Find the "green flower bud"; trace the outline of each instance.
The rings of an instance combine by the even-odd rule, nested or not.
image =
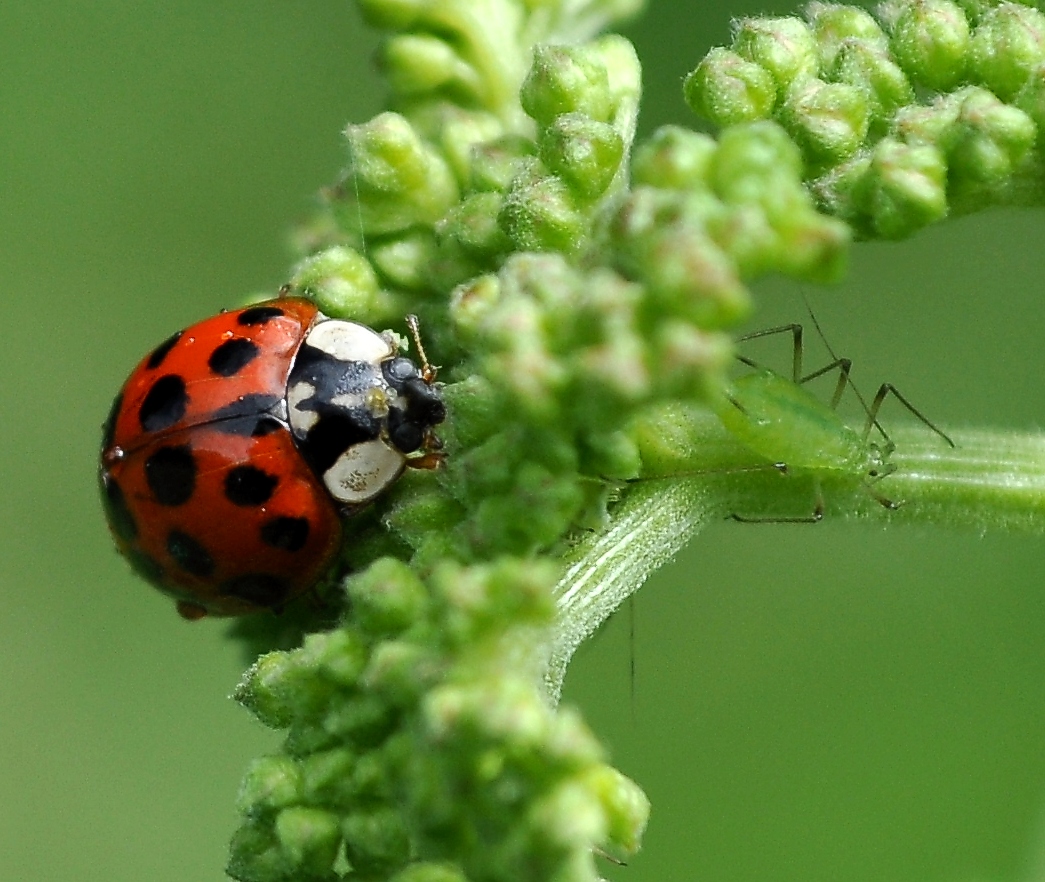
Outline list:
[[[1038,130],[1045,128],[1045,65],[1033,71],[1016,99],[1015,104],[1033,120]]]
[[[721,431],[721,421],[705,406],[689,401],[668,401],[655,405],[635,417],[626,429],[640,452],[643,476],[677,475],[689,468],[688,452],[707,445],[707,436],[715,431]],[[720,334],[722,342],[718,345],[725,351],[724,363],[733,356],[732,339]]]
[[[670,189],[687,190],[705,187],[709,167],[717,146],[715,140],[708,135],[691,131],[677,126],[663,126],[655,131],[650,139],[636,149],[632,162],[633,184]]]
[[[468,882],[460,868],[454,865],[420,861],[412,863],[391,877],[390,882]]]
[[[339,739],[351,739],[361,748],[372,747],[380,743],[389,733],[397,721],[392,708],[379,696],[363,694],[350,697],[341,697],[337,705],[331,708],[322,721],[323,731]],[[320,741],[309,749],[316,750],[331,746]]]
[[[682,316],[702,327],[729,325],[738,320],[749,309],[749,295],[738,277],[735,263],[709,236],[699,211],[680,203],[675,197],[650,188],[636,188],[622,206],[611,227],[618,267],[628,276],[641,280],[646,286],[651,299],[664,312]]]
[[[395,315],[401,311],[393,297],[380,289],[376,274],[369,261],[353,249],[343,246],[334,246],[302,260],[294,269],[290,282],[292,288],[307,293],[324,313],[335,317],[371,321]]]
[[[441,661],[428,648],[407,640],[388,640],[377,644],[365,674],[366,688],[398,707],[410,707],[442,670]]]
[[[465,189],[472,176],[472,167],[476,150],[504,136],[504,122],[492,113],[464,108],[451,102],[428,100],[411,105],[409,118],[411,123],[430,147],[447,162],[458,184]]]
[[[518,560],[508,559],[495,565],[463,567],[455,564],[441,564],[431,576],[431,590],[443,602],[446,633],[456,641],[473,640],[478,636],[502,628],[505,622],[541,626],[550,623],[554,615],[554,604],[550,589],[555,580],[555,574],[550,566],[522,566]]]
[[[466,341],[477,339],[483,324],[493,309],[501,302],[502,288],[499,277],[491,274],[480,277],[464,284],[455,289],[451,297],[450,316],[455,327]],[[490,433],[483,429],[480,435],[485,436]],[[454,431],[460,431],[455,419]],[[466,430],[463,437],[470,437]],[[465,419],[469,409],[465,407]]]
[[[463,515],[460,505],[444,493],[432,487],[421,486],[421,482],[416,482],[409,490],[398,494],[394,505],[384,519],[385,526],[411,547],[416,549],[434,533],[448,531],[459,522]]]
[[[638,449],[634,442],[624,431],[590,433],[582,439],[582,470],[585,474],[602,476],[618,481],[636,479],[640,475],[641,463]]]
[[[439,249],[433,233],[426,231],[415,231],[392,239],[368,244],[370,260],[379,273],[393,286],[411,291],[424,291],[431,286],[431,266],[436,262]]]
[[[783,129],[775,123],[765,121],[730,128],[721,134],[709,177],[713,189],[727,204],[761,203],[781,181],[796,183],[802,180],[803,162],[799,149]]]
[[[557,116],[541,133],[539,145],[540,158],[551,172],[561,177],[575,194],[586,200],[594,200],[605,192],[617,174],[623,157],[624,146],[621,137],[611,125],[593,120],[583,114],[569,113]]]
[[[538,834],[541,841],[564,850],[589,847],[607,840],[608,826],[604,810],[589,788],[581,781],[566,779],[537,800],[528,820]]]
[[[828,83],[815,79],[809,79],[791,89],[783,109],[782,122],[809,157],[825,164],[835,164],[849,157],[861,147],[867,134],[870,114],[864,90],[842,83]]]
[[[870,123],[873,128],[884,132],[898,108],[915,102],[914,90],[900,67],[894,63],[886,50],[862,41],[850,41],[843,44],[836,53],[831,79],[861,89],[867,101]]]
[[[260,757],[251,763],[241,784],[237,800],[237,810],[244,815],[257,815],[275,811],[301,802],[303,790],[301,772],[296,762],[285,755]]]
[[[302,801],[307,804],[321,805],[333,810],[344,810],[352,805],[356,794],[351,785],[351,777],[356,766],[356,758],[348,749],[337,748],[311,754],[303,759],[300,763]]]
[[[870,169],[859,196],[861,203],[866,205],[875,231],[882,238],[898,239],[909,235],[918,229],[943,218],[947,212],[947,165],[939,150],[931,145],[908,145],[888,138],[882,140],[874,149]]]
[[[1045,61],[1045,15],[1036,9],[1016,3],[1005,3],[989,11],[977,27],[973,36],[971,48],[973,71],[1003,101],[1010,101],[1024,85],[1033,71]]]
[[[330,695],[329,687],[317,678],[302,664],[297,653],[274,652],[262,656],[248,671],[234,693],[234,698],[267,725],[273,728],[283,728],[297,718],[313,718],[323,710]]]
[[[776,83],[778,96],[783,97],[794,84],[817,74],[819,61],[817,44],[812,29],[802,20],[794,17],[768,18],[749,18],[740,21],[732,48],[742,57],[757,64],[768,72]]]
[[[535,167],[517,178],[506,196],[499,218],[499,223],[519,251],[557,251],[568,255],[580,249],[586,238],[588,230],[587,217],[576,207],[573,197],[564,181],[557,177],[542,174],[539,168]]]
[[[307,723],[293,723],[287,733],[283,743],[283,749],[288,755],[300,759],[319,751],[324,751],[337,746],[340,740],[338,734],[327,731],[322,722],[318,725]]]
[[[430,8],[430,0],[359,0],[359,6],[365,20],[371,27],[393,30],[405,30],[413,26]]]
[[[500,138],[481,144],[475,145],[472,149],[470,188],[476,191],[505,191],[518,174],[530,165],[530,159],[536,155],[536,145],[529,139],[516,135],[506,135]]]
[[[321,809],[297,806],[282,810],[276,818],[275,833],[282,850],[293,867],[295,878],[329,878],[341,843],[341,834],[337,816]]]
[[[409,754],[414,748],[409,735],[403,732],[396,732],[377,749],[364,753],[360,756],[349,780],[343,783],[353,792],[355,805],[389,801],[393,791],[392,770],[401,767],[409,758]]]
[[[731,209],[710,214],[707,219],[707,230],[710,237],[734,262],[741,277],[748,278],[776,269],[779,258],[779,235],[761,205],[741,205]]]
[[[958,124],[947,141],[947,156],[952,186],[974,183],[996,186],[1003,184],[1021,166],[1034,144],[1038,132],[1033,121],[1025,112],[1001,102],[990,92],[972,87],[963,91],[962,109]]]
[[[301,648],[293,653],[298,664],[313,675],[318,673],[325,681],[339,687],[353,687],[358,681],[366,664],[367,649],[359,636],[347,630],[341,629],[327,632],[313,633],[306,636]]]
[[[355,623],[368,634],[377,637],[394,636],[412,626],[425,612],[428,601],[427,591],[417,576],[409,566],[394,558],[386,558],[376,562],[364,571],[347,579],[345,585]]]
[[[511,241],[499,225],[498,218],[503,205],[502,193],[496,192],[481,192],[469,195],[449,212],[437,228],[437,235],[441,242],[451,240],[458,244],[465,253],[477,260],[488,262],[511,249]]]
[[[777,97],[777,85],[772,75],[758,63],[746,59],[736,52],[722,48],[713,48],[687,77],[684,83],[684,98],[693,112],[722,128],[739,123],[768,118],[773,112]]]
[[[807,10],[819,49],[820,69],[824,71],[830,70],[837,64],[837,56],[844,46],[860,45],[869,50],[888,51],[888,39],[877,22],[867,11],[854,6],[826,3],[812,2]]]
[[[532,67],[522,85],[519,99],[525,112],[543,127],[549,126],[556,116],[566,113],[581,112],[598,121],[608,122],[612,119],[613,105],[606,68],[597,50],[591,45],[545,45],[535,47]]]
[[[367,875],[375,873],[386,873],[405,864],[409,857],[409,840],[398,812],[391,809],[379,809],[371,812],[355,812],[344,818],[341,826],[345,841],[346,855],[354,871]]]
[[[673,320],[662,323],[656,335],[654,343],[655,363],[653,367],[659,390],[666,394],[688,399],[707,399],[712,392],[721,389],[724,383],[724,372],[733,354],[731,340],[726,334],[703,330],[686,321]]]
[[[598,797],[605,813],[607,835],[599,843],[614,856],[623,859],[635,854],[639,850],[642,836],[649,818],[650,806],[648,798],[638,785],[617,770],[607,765],[595,765],[583,775],[584,784]]]
[[[576,709],[568,707],[560,707],[552,718],[544,749],[545,754],[556,766],[573,771],[578,771],[595,764],[603,764],[606,752]]]
[[[938,96],[931,106],[913,105],[901,108],[895,116],[893,130],[894,136],[909,143],[938,144],[948,137],[958,123],[961,110],[961,97],[953,94]]]
[[[778,271],[821,284],[838,283],[845,275],[852,233],[847,224],[836,218],[820,214],[809,205],[807,192],[796,192],[788,210],[788,199],[782,199],[777,211],[771,213],[770,218],[778,235]]]
[[[965,75],[967,55],[971,40],[968,22],[961,8],[949,0],[917,0],[905,6],[894,26],[892,34],[892,47],[898,62],[912,80],[929,88],[943,91],[953,88]]]
[[[504,751],[518,755],[540,750],[547,730],[549,713],[546,703],[533,682],[524,676],[500,682],[495,690],[490,683],[456,684],[437,687],[426,694],[422,707],[424,730],[436,744],[455,739],[479,739],[483,742],[499,744]]]
[[[533,553],[535,549],[549,546],[557,541],[567,531],[583,504],[583,494],[577,486],[575,477],[558,475],[538,463],[523,463],[516,471],[514,485],[510,494],[481,501],[466,526],[471,542],[481,556],[489,556],[494,549],[505,553],[525,555]],[[521,516],[521,511],[542,510],[541,519],[528,519]]]
[[[457,185],[445,160],[424,144],[410,123],[397,113],[383,113],[364,125],[350,126],[346,131],[351,159],[349,176],[340,189],[335,206],[344,228],[355,231],[360,225],[366,234],[374,235],[403,231],[415,226],[434,224],[459,197]]]
[[[475,69],[464,60],[446,40],[426,33],[404,33],[390,38],[384,45],[382,53],[382,67],[393,90],[402,95],[408,96],[431,91],[450,85],[468,94],[473,101],[482,94],[482,81]]]
[[[267,822],[250,821],[239,828],[235,833],[230,844],[230,855],[226,870],[227,874],[240,882],[285,882],[295,870],[289,856],[283,851],[271,823]]]

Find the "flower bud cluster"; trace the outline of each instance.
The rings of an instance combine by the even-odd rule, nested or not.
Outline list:
[[[308,255],[329,247],[348,245],[366,254],[383,286],[415,295],[436,296],[477,275],[497,269],[510,252],[524,250],[579,254],[589,247],[600,204],[626,184],[626,159],[634,132],[640,86],[639,65],[629,42],[613,35],[586,42],[564,43],[562,34],[594,33],[601,24],[635,11],[637,0],[593,0],[578,4],[526,4],[513,0],[492,0],[480,15],[468,0],[368,0],[361,5],[369,21],[392,31],[380,55],[398,108],[345,130],[350,161],[341,182],[326,191],[324,211],[299,237],[299,245]]]
[[[532,633],[552,623],[554,568],[508,559],[482,566],[439,565],[423,580],[401,562],[386,558],[346,582],[352,622],[332,632],[309,635],[301,649],[262,656],[238,688],[236,697],[270,727],[288,730],[282,752],[255,760],[243,781],[237,806],[244,820],[233,840],[228,873],[242,882],[333,882],[349,877],[415,882],[489,882],[556,878],[566,882],[596,882],[593,848],[623,857],[636,850],[649,806],[638,787],[607,765],[597,741],[575,712],[551,709],[540,689]]]
[[[721,126],[767,119],[778,120],[802,151],[806,177],[824,207],[866,237],[900,238],[947,215],[1022,198],[1040,172],[1035,149],[1045,96],[1045,15],[1031,7],[1012,2],[958,3],[949,0],[889,0],[880,6],[876,17],[854,6],[818,3],[808,6],[805,20],[793,17],[742,20],[730,49],[713,49],[686,79],[686,101],[698,113]]]

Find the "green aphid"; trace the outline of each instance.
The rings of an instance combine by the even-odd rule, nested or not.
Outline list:
[[[891,384],[883,382],[869,407],[853,386],[867,416],[861,432],[845,422],[835,410],[850,380],[851,360],[837,357],[827,346],[833,361],[808,375],[803,373],[802,325],[790,324],[744,335],[738,342],[789,332],[793,338],[792,377],[785,377],[741,355],[737,358],[754,370],[732,382],[717,410],[721,421],[736,438],[769,461],[781,474],[812,474],[817,499],[812,514],[800,517],[751,518],[733,514],[737,521],[798,523],[817,522],[823,517],[824,503],[820,479],[853,477],[863,483],[875,500],[893,510],[900,504],[877,492],[873,484],[896,468],[888,460],[895,446],[877,420],[879,410],[889,394],[953,448],[953,441],[917,409]],[[837,383],[829,404],[814,396],[803,384],[837,370]],[[872,429],[880,436],[876,441],[871,439]]]

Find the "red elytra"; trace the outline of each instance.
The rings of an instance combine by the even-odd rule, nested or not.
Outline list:
[[[388,487],[418,449],[417,465],[431,468],[438,442],[430,429],[446,415],[428,367],[423,371],[396,354],[395,346],[366,327],[344,322],[324,328],[323,341],[339,334],[347,340],[332,352],[307,345],[311,329],[329,320],[308,300],[286,297],[211,317],[169,338],[136,366],[113,405],[102,446],[100,477],[106,515],[117,546],[139,573],[176,599],[182,617],[225,616],[279,608],[314,585],[330,566],[341,544],[341,512],[357,510]],[[373,483],[359,505],[347,505],[345,498],[335,499],[323,471],[338,463],[331,473]],[[355,381],[360,392],[351,409],[338,410],[340,402],[317,387],[343,388]],[[378,477],[365,472],[373,449],[390,462]],[[287,396],[296,362],[300,374],[294,408],[288,415]],[[352,360],[352,345],[367,356]]]

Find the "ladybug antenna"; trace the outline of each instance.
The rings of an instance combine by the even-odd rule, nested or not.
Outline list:
[[[431,384],[437,376],[438,368],[430,364],[428,360],[423,346],[421,340],[419,328],[419,321],[416,315],[411,314],[406,317],[406,321],[417,349],[422,368],[422,377],[426,383]]]

